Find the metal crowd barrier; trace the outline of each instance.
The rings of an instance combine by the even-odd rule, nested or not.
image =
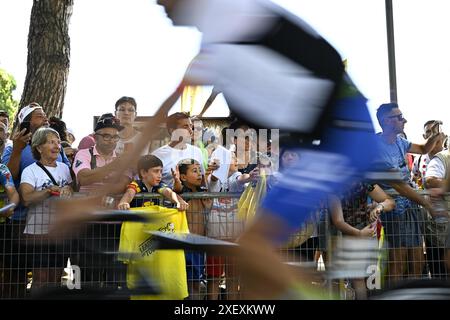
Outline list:
[[[114,298],[127,299],[133,294],[127,287],[127,268],[118,258],[118,247],[122,222],[127,213],[116,210],[110,213],[99,213],[94,220],[74,230],[69,237],[55,242],[44,237],[23,235],[26,221],[3,220],[0,224],[0,299],[21,299],[36,298],[43,286],[50,288],[71,287],[75,291],[79,287],[88,288],[92,298]],[[446,282],[448,278],[448,261],[446,255],[448,248],[448,223],[436,223],[423,208],[415,204],[406,210],[407,221],[417,227],[409,230],[391,228],[395,233],[391,238],[385,234],[383,243],[377,242],[380,247],[373,250],[365,274],[358,274],[358,279],[363,279],[369,298],[403,280],[431,279]],[[340,299],[355,299],[355,276],[341,271],[357,266],[357,253],[367,253],[366,244],[359,245],[356,240],[342,241],[342,235],[334,231],[327,218],[300,226],[297,233],[293,234],[288,242],[279,248],[280,255],[286,263],[301,268],[314,269],[317,275],[310,279],[312,285]],[[187,278],[189,294],[187,299],[202,300],[222,300],[240,299],[244,290],[233,256],[216,254],[208,250],[197,249],[193,246],[185,249]],[[190,232],[208,238],[229,242],[234,242],[245,229],[245,222],[240,219],[236,209],[241,194],[225,193],[189,193],[181,196],[191,204],[186,213]],[[146,202],[173,207],[158,194],[138,194],[134,200],[134,206]],[[393,249],[387,238],[395,240],[418,241],[414,250]],[[158,291],[147,283],[147,293]],[[322,210],[322,215],[328,216],[327,210]],[[83,296],[72,294],[74,298]],[[399,275],[400,265],[403,271]]]

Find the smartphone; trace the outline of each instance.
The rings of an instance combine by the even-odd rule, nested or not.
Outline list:
[[[26,129],[25,133],[23,134],[25,135],[29,133],[30,131],[30,123],[29,121],[25,121],[20,124],[19,131],[23,131],[21,130]]]

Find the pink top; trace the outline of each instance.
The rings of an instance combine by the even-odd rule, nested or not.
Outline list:
[[[81,170],[86,169],[91,170],[91,157],[89,149],[83,149],[78,151],[75,157],[73,165],[73,170],[76,176],[78,176],[78,174]],[[93,153],[96,158],[96,167],[102,167],[111,162],[117,157],[116,153],[114,151],[112,157],[107,160],[101,155],[98,152],[94,145]],[[99,186],[103,185],[102,181],[93,184],[85,186],[81,186],[79,192],[87,192],[91,191],[95,189]]]

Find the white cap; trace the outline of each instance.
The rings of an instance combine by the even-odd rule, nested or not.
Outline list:
[[[19,111],[18,118],[19,123],[22,123],[27,116],[37,109],[42,109],[42,108],[39,104],[35,103],[31,103],[30,105],[24,107]]]
[[[69,128],[65,129],[67,130],[67,133],[71,134],[75,139],[75,135],[73,129]]]

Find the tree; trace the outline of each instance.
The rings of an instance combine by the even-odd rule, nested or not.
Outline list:
[[[19,104],[18,101],[14,100],[12,93],[16,88],[16,82],[13,76],[6,71],[0,68],[0,109],[8,112],[10,119],[12,119],[17,110]]]
[[[70,62],[70,50],[69,25],[73,7],[73,0],[33,0],[33,5],[31,13],[28,40],[27,72],[23,91],[20,103],[20,108],[25,106],[34,101],[43,106],[47,116],[53,116],[62,117],[65,96]]]

